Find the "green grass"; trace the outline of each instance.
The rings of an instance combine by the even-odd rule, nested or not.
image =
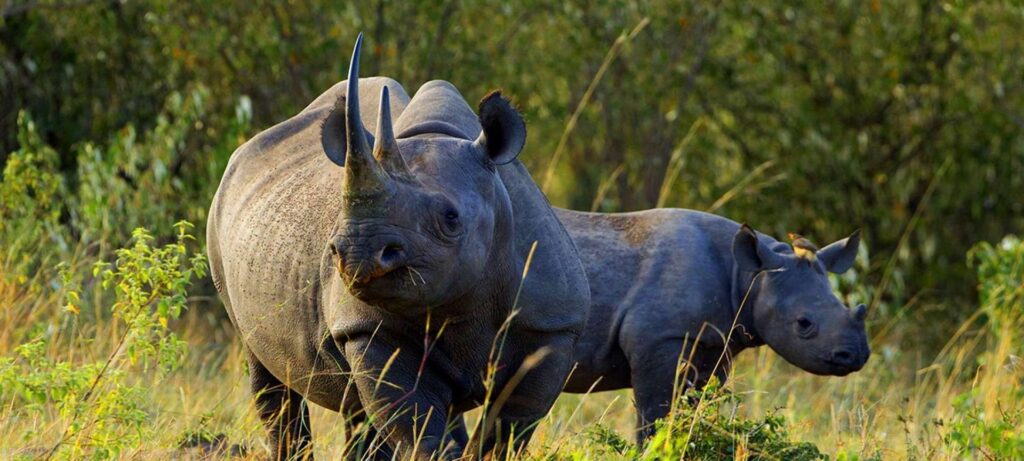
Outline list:
[[[584,395],[563,395],[539,426],[525,459],[656,459],[667,454],[680,454],[680,447],[665,447],[683,438],[694,421],[694,444],[688,447],[687,459],[746,459],[759,454],[753,428],[777,424],[776,443],[809,442],[834,459],[964,459],[996,459],[1021,455],[1021,414],[1024,398],[1017,388],[1024,372],[1013,352],[1020,346],[1009,326],[1020,323],[1004,322],[998,331],[974,315],[937,356],[929,357],[919,351],[900,347],[909,339],[900,337],[901,324],[927,321],[926,314],[904,317],[894,328],[885,328],[883,319],[876,319],[868,328],[891,333],[872,337],[873,357],[862,371],[844,378],[815,377],[797,369],[766,348],[743,353],[735,362],[735,375],[723,392],[705,397],[715,405],[686,406],[671,418],[678,424],[658,434],[647,452],[637,452],[631,443],[634,418],[630,392],[623,391]],[[107,452],[86,445],[82,451],[58,451],[69,456],[156,459],[168,456],[201,456],[200,448],[187,448],[199,441],[221,441],[250,458],[266,457],[267,448],[249,396],[244,360],[230,325],[214,312],[216,299],[192,299],[193,309],[168,325],[185,341],[187,353],[168,374],[122,362],[125,374],[118,386],[138,386],[145,391],[133,404],[144,412],[138,429],[142,435],[136,442]],[[32,459],[54,446],[68,421],[53,408],[56,402],[41,401],[42,410],[25,417],[24,404],[2,390],[5,400],[0,411],[0,443],[5,457],[14,452]],[[47,359],[80,364],[98,362],[112,351],[120,327],[109,318],[74,328],[74,349],[52,345],[40,354]],[[57,293],[46,290],[23,291],[10,284],[0,287],[6,309],[41,305],[44,311],[25,313],[31,323],[69,316]],[[343,416],[313,407],[312,421],[318,459],[335,459],[347,450]],[[13,353],[15,344],[0,344],[5,357]],[[784,455],[767,454],[761,459],[790,459]],[[1001,295],[998,302],[1019,302]],[[221,451],[214,458],[231,457]],[[470,413],[470,424],[480,414]]]

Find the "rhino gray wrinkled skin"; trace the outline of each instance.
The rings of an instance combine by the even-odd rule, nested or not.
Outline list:
[[[724,382],[731,368],[731,358],[744,349],[767,344],[789,362],[814,374],[842,376],[861,369],[870,355],[864,324],[865,305],[848,310],[832,292],[826,272],[843,273],[853,265],[859,243],[859,232],[817,251],[798,256],[791,246],[725,218],[701,212],[676,209],[658,209],[632,213],[603,214],[558,210],[557,214],[574,239],[586,266],[593,299],[587,327],[576,348],[577,366],[565,389],[577,393],[633,387],[638,413],[638,439],[641,443],[652,434],[654,421],[666,415],[675,391],[683,386],[703,387],[713,374]]]
[[[373,424],[360,456],[403,459],[504,453],[514,432],[516,448],[527,442],[535,422],[548,412],[571,368],[573,348],[585,324],[590,291],[576,248],[524,167],[515,159],[525,143],[525,125],[519,114],[496,92],[482,99],[476,116],[453,85],[439,80],[424,84],[411,99],[397,82],[384,77],[358,79],[360,35],[350,65],[349,78],[325,92],[296,116],[255,136],[234,152],[210,209],[207,240],[214,282],[247,350],[252,390],[278,459],[311,453],[306,400]],[[460,414],[486,402],[488,365],[494,362],[492,419],[470,442]],[[525,261],[535,240],[538,245],[520,292]]]

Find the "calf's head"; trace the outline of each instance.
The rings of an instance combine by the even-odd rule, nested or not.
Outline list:
[[[484,283],[500,283],[503,277],[513,276],[514,272],[500,266],[508,261],[513,242],[511,202],[494,166],[513,161],[525,143],[525,124],[516,110],[495,92],[479,104],[480,135],[474,140],[431,134],[397,138],[393,132],[388,87],[382,87],[375,135],[368,134],[360,118],[358,66],[361,43],[361,34],[352,56],[346,97],[337,104],[321,135],[325,151],[331,159],[343,158],[342,211],[328,248],[341,277],[353,295],[365,302],[404,314],[417,314],[461,298]],[[344,129],[331,130],[331,117],[341,117],[343,111]]]
[[[843,273],[851,267],[856,256],[860,238],[858,232],[818,250],[794,252],[787,244],[775,242],[769,244],[745,224],[734,237],[733,252],[738,270],[754,273],[759,273],[743,308],[752,310],[755,331],[770,347],[791,363],[814,374],[843,376],[862,368],[870,356],[864,322],[867,309],[863,304],[849,310],[833,293],[826,272]]]

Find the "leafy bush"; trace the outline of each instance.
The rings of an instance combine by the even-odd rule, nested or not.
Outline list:
[[[227,119],[222,133],[212,126],[206,111],[210,92],[201,86],[188,91],[170,93],[154,126],[146,132],[140,134],[133,125],[124,126],[104,145],[87,143],[78,149],[77,166],[78,189],[73,201],[74,226],[86,241],[95,241],[105,245],[120,245],[128,239],[127,230],[144,226],[159,237],[170,237],[175,217],[205,224],[206,207],[216,188],[230,153],[241,143],[249,122],[248,104],[244,98],[239,101],[235,117]],[[204,146],[200,138],[212,135],[214,139]],[[190,164],[201,160],[202,164]]]
[[[978,401],[978,392],[971,390],[956,397],[953,406],[958,415],[949,425],[944,440],[954,451],[958,457],[968,457],[990,459],[1024,459],[1024,409],[1013,405],[1012,403],[1004,405],[991,414],[985,412],[983,403]],[[1024,391],[1017,390],[1012,402],[1020,402],[1024,395]]]
[[[57,152],[43,143],[34,123],[25,112],[20,112],[17,119],[19,148],[8,157],[0,184],[0,267],[0,277],[14,277],[17,284],[23,284],[40,270],[53,252],[35,251],[37,243],[44,242],[52,247],[67,249],[59,219],[64,207],[65,190],[64,181],[57,168],[59,161]]]
[[[116,259],[112,264],[101,262],[95,265],[93,274],[101,279],[102,289],[113,290],[113,302],[108,308],[116,322],[113,327],[120,332],[106,359],[81,363],[73,351],[77,348],[87,349],[93,338],[75,337],[64,339],[44,336],[17,347],[15,357],[0,358],[0,400],[13,403],[12,418],[40,417],[58,423],[59,438],[53,441],[50,433],[30,431],[22,435],[24,439],[51,444],[50,453],[73,459],[82,458],[106,459],[117,456],[122,450],[137,446],[154,427],[145,424],[148,418],[147,403],[150,398],[153,379],[176,368],[186,352],[184,345],[168,327],[168,321],[179,317],[186,305],[186,290],[193,280],[205,276],[206,264],[204,255],[190,253],[189,247],[191,223],[178,222],[176,241],[155,247],[152,236],[142,229],[133,231],[131,246],[116,251]],[[79,314],[81,297],[77,288],[81,281],[68,274],[68,285],[66,311],[72,315]],[[58,347],[70,352],[61,354],[54,351]]]
[[[644,447],[637,447],[615,432],[599,424],[588,431],[588,437],[593,444],[602,448],[597,451],[629,459],[646,460],[679,459],[710,460],[822,460],[829,459],[814,445],[807,442],[793,442],[789,436],[785,419],[777,414],[768,414],[756,419],[746,419],[738,415],[737,406],[741,403],[737,396],[723,389],[714,380],[702,391],[689,390],[679,401],[668,417],[657,422],[656,432]],[[569,453],[566,457],[574,460],[573,454]]]
[[[1019,332],[1024,320],[1024,243],[1017,236],[1006,236],[997,246],[983,241],[975,246],[968,255],[969,260],[976,265],[978,273],[978,287],[980,307],[988,318],[989,331],[998,335],[1006,330]]]
[[[949,310],[973,298],[962,257],[975,241],[999,238],[1004,231],[1024,225],[1022,165],[1024,146],[1020,124],[1024,86],[1017,84],[1024,68],[1024,13],[1010,1],[942,2],[861,1],[756,3],[728,0],[720,3],[610,0],[585,2],[470,0],[455,2],[385,2],[371,8],[318,0],[255,8],[244,0],[209,2],[158,0],[146,2],[81,2],[58,9],[33,1],[6,11],[0,26],[0,119],[11,120],[20,109],[35,113],[43,139],[58,150],[67,184],[79,184],[80,159],[115,158],[127,177],[137,165],[119,163],[133,157],[112,152],[135,135],[119,131],[130,125],[140,134],[172,126],[172,139],[189,141],[168,163],[165,152],[154,153],[173,181],[216,182],[224,157],[220,142],[238,145],[229,128],[241,97],[251,98],[253,128],[267,127],[292,115],[344,75],[350,46],[358,30],[368,33],[365,73],[394,76],[411,90],[434,77],[453,81],[471,101],[500,85],[518,100],[529,120],[530,142],[524,159],[542,181],[565,132],[564,155],[552,168],[551,201],[571,207],[618,211],[664,205],[714,209],[781,236],[789,230],[833,240],[861,226],[877,260],[898,262],[873,266],[864,279],[875,283],[886,273],[886,289],[878,294],[897,305],[921,292],[936,299],[959,298]],[[184,135],[179,124],[160,121],[174,93],[187,102],[198,86],[204,87],[202,127]],[[13,123],[0,130],[0,160],[19,143]],[[209,194],[175,196],[183,208],[205,208]],[[169,206],[153,161],[159,191],[147,203],[156,210]],[[201,224],[201,209],[171,214]],[[78,150],[90,142],[111,145],[96,152]],[[648,24],[627,41],[619,38],[639,24]],[[146,226],[158,236],[170,231],[143,222]],[[970,313],[966,310],[946,317],[954,322]],[[566,121],[575,115],[575,128],[566,134]],[[609,56],[602,79],[593,78]]]
[[[1020,358],[1022,351],[1018,333],[1024,328],[1024,242],[1014,236],[1007,236],[996,246],[983,241],[972,249],[969,258],[976,265],[978,273],[980,311],[987,316],[988,345],[978,358],[979,368],[969,389],[955,396],[953,400],[954,417],[949,420],[943,440],[957,457],[982,457],[986,459],[1024,459],[1024,408],[1018,404],[1024,399],[1024,392],[1018,384],[1024,380],[1024,364]]]
[[[722,460],[765,460],[784,459],[797,461],[827,459],[813,444],[805,442],[794,442],[790,440],[784,418],[778,415],[768,414],[758,419],[744,419],[736,415],[735,408],[739,403],[738,397],[721,389],[712,381],[704,391],[689,391],[668,418],[659,422],[657,431],[639,458],[647,460],[672,459]]]

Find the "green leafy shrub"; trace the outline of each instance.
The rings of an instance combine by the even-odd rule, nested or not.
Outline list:
[[[186,306],[186,290],[193,280],[205,275],[207,268],[204,255],[189,253],[191,223],[178,222],[176,240],[163,246],[154,245],[153,237],[143,229],[135,229],[130,246],[117,250],[114,263],[96,263],[92,274],[100,279],[102,289],[113,291],[113,303],[108,307],[120,333],[105,360],[81,362],[73,352],[55,353],[53,347],[60,338],[43,337],[17,347],[15,356],[0,359],[0,399],[14,404],[11,415],[16,418],[40,417],[56,422],[60,435],[55,441],[44,431],[23,433],[23,439],[52,444],[50,452],[66,458],[86,458],[103,459],[115,457],[124,450],[138,445],[154,427],[145,424],[149,415],[147,405],[154,379],[175,369],[181,362],[186,351],[184,343],[168,328],[169,320],[177,318]],[[80,309],[79,280],[69,279],[66,310],[74,316]],[[67,350],[86,349],[93,338],[73,338],[66,340]]]
[[[969,457],[983,459],[1024,459],[1024,408],[1009,406],[997,408],[993,414],[986,414],[983,403],[978,401],[978,391],[971,390],[956,397],[953,406],[958,416],[949,425],[944,441],[960,457]],[[1024,397],[1024,393],[1018,390],[1014,401],[1019,402]]]
[[[954,416],[948,421],[943,441],[956,456],[991,459],[1024,459],[1024,409],[1019,404],[1024,398],[1024,392],[1018,384],[1024,380],[1024,366],[1020,360],[1021,348],[1019,333],[1024,327],[1024,242],[1014,236],[1007,236],[996,246],[983,241],[975,246],[968,255],[969,260],[976,265],[978,273],[979,310],[986,315],[988,339],[986,348],[978,357],[979,368],[972,382],[971,388],[953,397]]]
[[[745,419],[737,416],[733,410],[738,403],[738,396],[719,390],[715,384],[710,384],[705,394],[693,391],[687,393],[688,400],[701,402],[692,406],[683,401],[670,416],[659,423],[658,430],[649,442],[648,449],[640,455],[640,459],[648,460],[673,459],[716,460],[811,460],[828,459],[813,444],[805,442],[795,442],[790,439],[784,417],[774,414],[769,414],[757,419]]]
[[[123,126],[105,145],[85,144],[78,150],[77,163],[78,190],[74,198],[74,226],[86,241],[95,241],[103,245],[120,245],[128,239],[127,230],[144,226],[158,237],[170,236],[175,217],[205,224],[206,206],[215,189],[230,154],[241,141],[249,125],[248,103],[243,99],[239,101],[234,118],[225,118],[223,132],[211,126],[207,111],[209,92],[205,87],[199,86],[190,90],[169,94],[153,128],[141,133],[132,125]],[[206,136],[215,139],[203,141]]]
[[[1006,328],[1019,330],[1024,314],[1024,243],[1017,236],[1006,236],[997,246],[983,241],[975,246],[968,254],[969,261],[977,266],[978,276],[978,290],[980,307],[988,318],[989,331],[997,334],[1002,333]]]
[[[814,445],[807,442],[794,442],[789,436],[785,419],[777,414],[770,414],[754,419],[745,419],[737,414],[738,397],[722,389],[713,381],[702,391],[690,390],[682,396],[673,410],[666,418],[657,422],[657,429],[644,448],[639,448],[615,432],[599,425],[592,428],[587,434],[590,442],[599,447],[598,452],[629,459],[646,460],[679,459],[708,460],[822,460],[829,459]],[[575,459],[571,452],[566,458]]]
[[[64,181],[58,170],[59,158],[57,152],[45,144],[40,137],[35,124],[27,113],[20,112],[17,119],[19,149],[10,154],[4,167],[0,189],[0,271],[0,277],[13,277],[16,284],[23,284],[43,266],[54,252],[37,251],[38,242],[46,242],[53,248],[66,250],[67,246],[59,221],[64,205],[65,192]]]

